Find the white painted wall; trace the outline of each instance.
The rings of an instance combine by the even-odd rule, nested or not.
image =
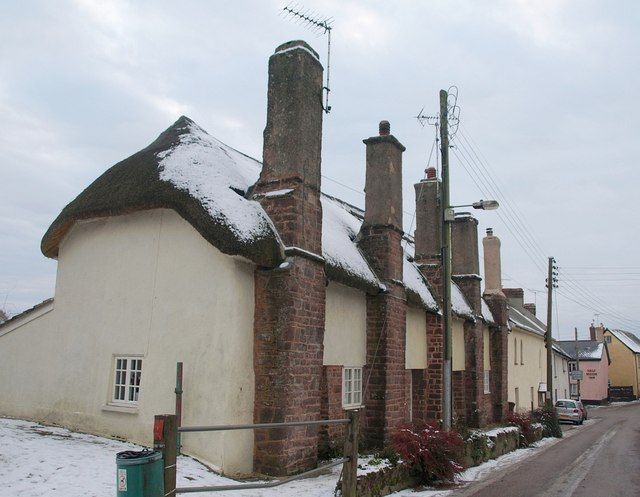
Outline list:
[[[554,403],[558,398],[570,398],[570,392],[568,370],[568,360],[563,356],[554,351],[553,352],[554,377],[553,394]]]
[[[419,309],[408,307],[406,318],[406,330],[405,365],[406,369],[427,369],[427,346],[426,311]]]
[[[337,365],[355,367],[363,367],[366,362],[366,293],[334,282],[330,282],[326,290],[326,308],[323,365]]]
[[[483,326],[483,370],[491,370],[491,350],[490,331],[488,326]]]
[[[546,350],[544,346],[544,337],[519,328],[514,326],[508,338],[508,401],[516,403],[516,409],[522,411],[530,410],[532,400],[534,408],[538,408],[538,392],[540,383],[546,383]]]
[[[54,310],[0,337],[0,414],[64,425],[82,431],[123,437],[145,444],[151,444],[154,414],[174,412],[175,362],[184,361],[184,425],[252,422],[254,393],[253,352],[254,282],[252,265],[221,253],[201,237],[192,226],[171,210],[159,209],[133,214],[78,223],[65,238],[60,249]],[[183,435],[184,450],[209,461],[228,472],[252,470],[253,436],[251,430],[224,433],[188,434]],[[140,354],[144,359],[138,408],[116,412],[109,407],[113,377],[113,357],[117,354]]]

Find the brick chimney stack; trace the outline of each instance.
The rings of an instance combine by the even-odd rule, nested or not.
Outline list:
[[[501,422],[506,420],[508,413],[508,335],[509,331],[508,318],[508,307],[507,298],[502,288],[501,270],[500,239],[494,235],[492,228],[488,228],[483,240],[485,289],[484,298],[494,317],[496,328],[492,332],[490,358],[491,356],[494,405],[494,421]]]
[[[442,213],[440,196],[441,192],[441,182],[437,177],[436,168],[430,167],[425,170],[426,178],[414,185],[415,190],[416,214],[416,228],[414,233],[415,245],[415,260],[420,270],[429,283],[441,306],[442,290],[441,233]],[[428,367],[425,376],[428,394],[426,396],[426,418],[431,421],[442,419],[443,395],[443,370],[444,344],[443,323],[440,315],[427,314],[427,348],[429,356]]]
[[[317,53],[304,41],[291,41],[278,47],[269,60],[269,69],[267,121],[264,133],[263,158],[263,168],[254,192],[255,197],[273,190],[294,189],[291,195],[261,198],[260,202],[274,222],[286,246],[301,248],[321,255],[321,230],[322,216],[320,199],[322,124],[323,112],[322,105],[323,69]]]
[[[524,308],[524,290],[521,288],[503,288],[503,292],[507,298],[510,303],[517,305]]]
[[[415,240],[415,260],[420,264],[440,264],[440,256],[442,243],[441,238],[441,218],[442,214],[440,201],[441,181],[437,178],[435,168],[427,168],[425,179],[414,185],[416,201],[416,229],[414,234]]]
[[[255,398],[254,409],[254,422],[280,422],[292,420],[316,420],[320,418],[323,345],[326,294],[324,264],[322,256],[322,211],[320,199],[323,70],[316,52],[304,41],[292,41],[279,46],[269,60],[267,121],[264,133],[263,168],[253,193],[275,225],[286,247],[288,266],[275,271],[259,267],[255,272],[254,351]],[[256,472],[274,475],[287,475],[315,467],[317,463],[318,432],[303,426],[273,430],[254,430],[254,468]],[[273,190],[289,190],[288,193],[273,196],[265,195]]]
[[[524,306],[525,309],[535,316],[536,316],[536,312],[537,308],[535,303],[525,303]]]
[[[457,283],[476,315],[481,315],[481,294],[479,270],[478,239],[478,235],[477,231],[478,221],[471,215],[467,213],[461,213],[456,215],[451,227],[452,235],[452,279]]]
[[[403,283],[402,218],[402,154],[406,149],[390,132],[389,122],[381,121],[379,128],[379,135],[363,140],[366,147],[365,216],[359,235],[359,246],[386,287],[386,292],[367,296],[367,367],[364,375],[370,379],[364,400],[365,410],[363,424],[363,446],[378,447],[388,440],[393,430],[408,420],[408,406],[405,400],[405,359],[406,295]]]

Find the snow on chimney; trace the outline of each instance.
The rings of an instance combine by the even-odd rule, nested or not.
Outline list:
[[[322,124],[323,114],[322,104],[323,70],[317,53],[306,43],[298,40],[285,43],[279,46],[269,60],[267,120],[264,132],[263,167],[254,193],[276,226],[286,246],[299,248],[321,255],[321,239],[322,213],[320,200]],[[269,191],[291,189],[290,195],[275,197],[263,196]]]

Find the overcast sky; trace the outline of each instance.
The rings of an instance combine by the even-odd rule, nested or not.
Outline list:
[[[433,126],[421,127],[414,117],[423,106],[425,113],[437,113],[438,89],[458,86],[461,123],[452,152],[452,202],[459,205],[492,195],[502,201],[502,209],[478,214],[481,235],[489,225],[502,240],[504,286],[524,286],[527,301],[537,301],[539,318],[546,321],[545,270],[547,256],[555,256],[561,269],[557,315],[562,338],[571,336],[576,325],[584,336],[593,318],[609,326],[640,330],[638,299],[640,276],[637,196],[640,185],[637,163],[640,152],[640,67],[638,63],[640,3],[578,0],[402,1],[303,0],[298,3],[321,15],[334,17],[331,60],[331,114],[325,117],[323,144],[323,190],[362,207],[365,164],[363,139],[376,133],[379,120],[390,120],[393,133],[407,148],[404,158],[405,229],[409,232],[414,204],[413,183],[422,178],[434,137]],[[183,113],[224,142],[260,160],[266,109],[267,58],[280,43],[302,37],[326,58],[326,39],[278,15],[286,1],[180,1],[71,0],[2,2],[0,12],[0,303],[13,315],[54,294],[56,262],[45,258],[39,250],[41,236],[62,208],[107,168],[148,144]]]

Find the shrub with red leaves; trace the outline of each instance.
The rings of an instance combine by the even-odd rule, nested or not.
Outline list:
[[[510,413],[507,419],[508,423],[512,425],[519,426],[521,430],[521,437],[522,445],[526,447],[535,441],[535,433],[532,427],[532,422],[531,418],[529,414],[517,413]]]
[[[393,447],[399,454],[405,462],[412,466],[420,478],[422,483],[451,480],[463,470],[462,462],[463,452],[463,440],[456,431],[445,431],[441,429],[434,423],[425,425],[419,428],[408,426],[400,428],[394,435],[392,439]]]

